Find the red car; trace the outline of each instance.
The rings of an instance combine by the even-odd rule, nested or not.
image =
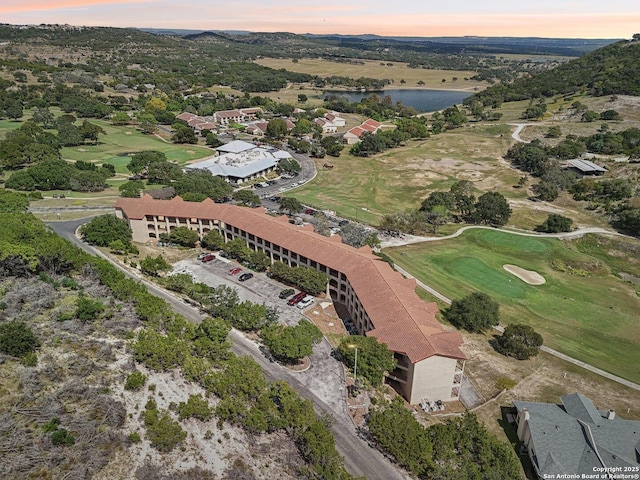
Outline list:
[[[306,296],[306,292],[299,292],[299,293],[295,295],[288,300],[288,305],[293,306],[297,304],[303,300]]]
[[[201,258],[201,261],[204,263],[210,262],[216,258],[214,254],[208,254]]]
[[[238,267],[234,267],[236,268],[232,268],[229,272],[230,275],[236,275],[242,271],[242,269]]]

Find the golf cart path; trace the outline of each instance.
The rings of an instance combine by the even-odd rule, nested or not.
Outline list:
[[[516,129],[514,131],[511,135],[514,140],[518,142],[526,143],[530,143],[527,141],[523,140],[520,136],[520,134],[525,127],[533,125],[535,125],[531,123],[508,123],[508,125],[512,126],[516,126]]]
[[[562,239],[579,237],[590,233],[619,236],[629,238],[635,238],[615,231],[594,227],[579,228],[570,232],[556,233],[541,233],[526,231],[522,231],[498,228],[487,226],[469,225],[460,228],[454,233],[446,236],[438,237],[426,237],[422,236],[406,235],[402,238],[395,238],[381,242],[381,248],[385,248],[395,246],[400,246],[424,242],[429,242],[452,239],[461,235],[466,231],[472,229],[482,229],[529,237],[552,238]]]

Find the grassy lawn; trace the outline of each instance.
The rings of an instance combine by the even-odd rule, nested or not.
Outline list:
[[[512,169],[506,168],[500,158],[510,143],[509,128],[505,125],[474,125],[435,136],[425,140],[410,142],[408,146],[389,150],[381,154],[366,158],[350,156],[346,147],[339,158],[326,157],[317,161],[318,175],[313,182],[293,191],[293,195],[301,201],[321,208],[333,210],[343,216],[377,225],[383,215],[417,207],[430,192],[448,188],[459,179],[473,180],[481,191],[496,188],[509,192],[510,197],[525,198],[526,192],[512,188],[521,174]],[[332,170],[326,170],[321,167],[326,162],[335,166]]]
[[[164,152],[169,160],[182,164],[208,156],[213,155],[213,151],[206,147],[195,145],[184,145],[167,142],[154,135],[143,135],[135,127],[127,126],[114,126],[104,121],[92,119],[91,122],[99,125],[106,131],[106,135],[100,136],[98,145],[86,145],[63,148],[61,152],[63,159],[105,162],[115,165],[117,173],[128,173],[126,166],[130,160],[130,154],[145,150],[155,150]]]
[[[472,230],[453,240],[412,245],[384,250],[397,263],[425,282],[451,298],[458,298],[474,291],[485,291],[500,303],[503,323],[521,322],[530,324],[543,335],[546,345],[605,370],[633,381],[640,382],[640,332],[637,328],[637,313],[640,309],[640,298],[633,287],[608,273],[606,250],[601,250],[599,255],[592,254],[596,247],[589,242],[590,255],[580,252],[572,243],[551,239],[525,237],[486,230]],[[578,262],[593,263],[597,258],[604,266],[585,278],[558,271],[551,265],[554,259],[574,264]],[[534,286],[526,284],[503,269],[503,264],[513,264],[539,273],[547,280],[544,285]]]
[[[488,84],[484,82],[465,80],[475,75],[473,71],[462,71],[409,68],[405,62],[391,62],[391,66],[385,62],[382,66],[380,61],[370,60],[363,60],[361,64],[340,63],[316,58],[304,58],[295,63],[290,59],[261,58],[255,62],[264,66],[276,69],[284,68],[289,71],[317,75],[323,77],[335,75],[356,78],[362,77],[393,80],[392,88],[418,88],[419,80],[425,83],[419,88],[429,88],[459,90],[467,90],[471,91],[484,89]],[[406,83],[401,83],[402,79]]]

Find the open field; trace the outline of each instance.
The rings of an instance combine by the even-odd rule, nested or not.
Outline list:
[[[355,157],[348,154],[347,147],[339,158],[327,157],[316,161],[318,175],[314,181],[293,191],[293,195],[301,201],[320,208],[333,210],[343,216],[377,225],[383,215],[418,207],[421,201],[433,191],[447,189],[459,179],[471,180],[477,186],[477,194],[493,190],[503,193],[509,200],[514,213],[510,224],[522,228],[531,228],[543,222],[549,213],[561,213],[570,217],[579,225],[604,225],[604,221],[596,219],[592,213],[578,208],[576,203],[569,197],[563,199],[564,204],[557,206],[541,202],[533,202],[526,200],[532,193],[526,188],[513,188],[523,174],[509,165],[502,157],[512,143],[510,126],[503,124],[472,124],[465,127],[431,137],[425,140],[409,142],[407,147],[396,148],[368,158]],[[331,163],[335,167],[330,170],[322,169],[323,163]]]
[[[503,407],[512,407],[513,400],[535,401],[553,403],[559,403],[559,397],[563,395],[578,392],[589,397],[599,409],[612,409],[624,419],[640,420],[640,392],[621,385],[543,352],[529,360],[521,361],[497,354],[488,343],[495,332],[491,332],[486,335],[479,335],[463,333],[464,343],[463,349],[468,357],[465,367],[465,375],[473,384],[484,401],[490,400],[504,388],[508,389],[494,401],[485,404],[475,411],[488,429],[505,441],[515,441],[506,437],[502,411]]]
[[[408,146],[390,150],[368,158],[349,156],[347,147],[339,158],[328,158],[317,160],[318,175],[313,182],[293,191],[295,197],[304,202],[337,212],[341,215],[374,224],[378,223],[383,215],[416,207],[433,190],[447,189],[458,179],[465,178],[478,182],[480,189],[483,182],[497,183],[507,188],[517,182],[517,172],[503,166],[498,156],[508,147],[510,140],[508,127],[496,125],[485,127],[479,126],[435,136],[425,140],[410,142]],[[325,162],[334,165],[334,169],[326,170],[321,167]]]
[[[596,257],[592,252],[597,248],[591,244],[591,254],[580,253],[573,242],[550,239],[525,237],[488,230],[472,230],[453,240],[410,245],[385,250],[397,263],[423,281],[450,298],[459,298],[474,291],[484,291],[500,303],[503,323],[523,322],[532,326],[543,335],[546,345],[605,370],[635,382],[640,382],[640,331],[637,327],[637,313],[640,309],[639,287],[614,277],[603,253]],[[511,264],[540,273],[546,280],[545,285],[528,285],[502,269],[504,264]],[[572,275],[570,271],[579,273],[584,270],[585,276]]]
[[[295,63],[290,59],[261,58],[255,63],[275,69],[281,69],[323,77],[332,76],[347,76],[353,78],[365,77],[377,79],[390,79],[394,83],[387,88],[428,88],[474,91],[484,89],[488,84],[484,82],[465,80],[476,74],[472,71],[437,70],[409,68],[406,63],[394,62],[390,66],[385,62],[370,60],[362,60],[363,64],[338,63],[317,58],[304,58]],[[418,81],[423,81],[424,85],[418,85]],[[404,85],[401,80],[405,81]],[[453,80],[455,76],[457,80]]]
[[[130,160],[129,154],[145,150],[155,150],[164,152],[169,160],[182,164],[208,156],[214,153],[210,148],[202,146],[174,144],[163,140],[157,136],[141,134],[134,126],[114,126],[107,122],[94,119],[90,121],[100,126],[106,131],[106,135],[100,135],[98,145],[87,145],[63,148],[61,152],[63,158],[71,160],[96,161],[109,163],[115,165],[117,173],[128,173],[126,166]]]

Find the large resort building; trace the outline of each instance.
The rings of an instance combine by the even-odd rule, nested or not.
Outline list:
[[[435,317],[437,310],[435,303],[425,303],[415,294],[416,280],[405,278],[372,252],[368,246],[357,249],[342,243],[339,236],[327,237],[314,233],[311,226],[300,227],[290,224],[286,216],[274,217],[264,214],[264,208],[253,209],[227,204],[217,204],[209,199],[199,202],[185,202],[179,197],[169,200],[154,200],[149,194],[138,199],[120,198],[115,205],[117,215],[127,220],[133,232],[133,241],[142,243],[159,238],[160,234],[178,227],[187,227],[197,231],[201,236],[212,230],[218,230],[227,242],[240,237],[250,249],[264,252],[274,261],[281,261],[292,266],[305,266],[325,273],[329,279],[328,292],[333,300],[345,306],[359,334],[375,337],[389,346],[397,361],[397,368],[387,376],[387,382],[414,405],[424,399],[449,401],[458,399],[463,374],[465,357],[460,348],[463,339],[457,331],[445,331]]]

